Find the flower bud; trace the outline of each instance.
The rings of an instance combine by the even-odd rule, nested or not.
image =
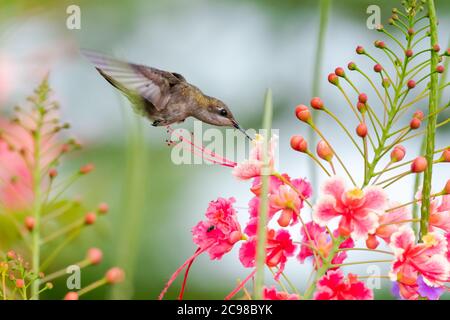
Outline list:
[[[357,102],[357,109],[362,113],[366,112],[366,105],[365,103]]]
[[[389,88],[390,86],[390,80],[387,78],[383,78],[382,83],[383,88]]]
[[[421,122],[422,121],[417,118],[412,118],[410,122],[410,128],[413,130],[420,128]]]
[[[440,65],[436,66],[436,72],[439,73],[443,73],[445,71],[445,67],[443,65]]]
[[[379,244],[379,242],[374,234],[369,234],[368,238],[366,240],[366,244],[367,248],[371,249],[373,250],[377,248]]]
[[[348,227],[341,225],[339,225],[338,228],[338,232],[340,236],[345,238],[350,236],[351,235],[351,231]]]
[[[367,103],[368,99],[368,96],[364,93],[360,93],[358,97],[358,101],[364,104]]]
[[[91,172],[95,168],[93,164],[87,164],[83,166],[82,166],[79,171],[80,174],[87,174]]]
[[[438,52],[440,51],[440,47],[439,44],[435,44],[434,46],[433,44],[433,51]]]
[[[328,80],[331,84],[336,85],[340,84],[339,83],[339,79],[338,76],[334,73],[330,73],[328,76]]]
[[[87,253],[87,259],[92,265],[96,265],[101,263],[103,256],[103,254],[101,250],[97,248],[90,248]]]
[[[414,29],[410,28],[407,30],[408,35],[411,35],[409,36],[414,35],[415,32]]]
[[[118,283],[123,281],[125,277],[124,271],[120,268],[116,267],[112,267],[114,268],[109,269],[106,274],[105,277],[107,282],[111,284],[113,284]]]
[[[55,168],[51,168],[48,173],[48,174],[50,178],[50,179],[54,179],[58,174],[58,172]]]
[[[15,251],[11,250],[7,252],[7,258],[10,260],[15,260],[17,259],[17,255]]]
[[[450,162],[450,149],[445,149],[447,150],[444,150],[441,156],[442,161],[445,162]]]
[[[335,74],[340,77],[345,77],[345,70],[341,67],[337,67],[335,70]]]
[[[330,161],[332,160],[334,154],[332,150],[328,144],[325,141],[321,140],[320,140],[317,145],[316,151],[319,157],[329,162]]]
[[[415,173],[419,173],[425,171],[427,167],[427,161],[425,157],[421,156],[415,158],[412,163],[411,166],[411,171]]]
[[[312,120],[311,114],[308,107],[304,105],[300,104],[302,105],[298,105],[295,110],[296,116],[299,120],[308,123],[310,123]]]
[[[408,48],[405,52],[405,55],[410,58],[411,57],[413,56],[413,50],[409,49]]]
[[[416,84],[416,83],[415,81],[411,79],[411,81],[410,79],[407,83],[407,87],[410,89],[411,89],[415,88]]]
[[[379,64],[375,64],[374,69],[375,72],[380,73],[383,69],[383,67]]]
[[[91,225],[95,223],[96,221],[97,216],[96,215],[94,212],[88,212],[85,216],[84,221],[86,225]]]
[[[100,203],[97,210],[99,214],[105,214],[109,211],[109,207],[107,203]]]
[[[449,48],[445,51],[444,55],[446,56],[450,56],[450,48]]]
[[[294,135],[293,137],[292,135],[290,142],[291,148],[299,152],[306,152],[308,147],[307,142],[302,136],[298,135]]]
[[[361,137],[362,138],[366,137],[368,132],[368,131],[367,127],[365,123],[361,123],[357,126],[356,131],[357,135]]]
[[[311,107],[317,110],[319,110],[323,109],[324,105],[323,101],[318,97],[314,97],[310,102]]]
[[[418,119],[422,121],[424,118],[424,113],[420,110],[418,110],[414,112],[413,117]]]
[[[378,40],[374,42],[375,46],[376,47],[382,49],[386,48],[386,45],[384,41],[380,41]]]
[[[31,216],[27,216],[26,218],[25,216],[24,224],[27,230],[31,232],[34,229],[35,225],[35,218]]]
[[[355,63],[353,62],[349,62],[347,66],[349,70],[352,70],[350,71],[356,70],[357,67]]]
[[[24,288],[25,284],[25,281],[22,279],[16,279],[15,284],[16,288],[20,289]]]
[[[64,300],[78,300],[79,298],[78,293],[76,292],[69,292],[65,295]]]
[[[391,160],[393,163],[401,161],[405,156],[406,154],[406,150],[402,145],[398,145],[393,148],[393,149],[390,156]]]
[[[359,54],[364,54],[365,52],[365,51],[364,47],[363,47],[359,45],[359,46],[356,47],[356,53]]]

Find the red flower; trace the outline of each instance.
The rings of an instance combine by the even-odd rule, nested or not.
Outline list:
[[[273,286],[270,288],[264,287],[263,294],[263,299],[266,300],[299,300],[299,296],[296,294],[290,294],[286,292],[281,291],[277,291],[275,287]]]
[[[344,278],[344,275],[341,269],[329,270],[318,282],[316,291],[314,297],[315,300],[373,300],[373,291],[366,287],[365,282],[358,281],[356,275],[349,274],[347,279]]]
[[[288,258],[294,255],[296,248],[288,231],[284,230],[279,230],[277,231],[270,229],[267,234],[266,261],[267,266],[272,267],[278,266],[279,270],[276,276],[277,279],[284,269]],[[239,258],[244,267],[254,267],[256,259],[256,237],[252,237],[247,241],[242,244],[239,254]]]

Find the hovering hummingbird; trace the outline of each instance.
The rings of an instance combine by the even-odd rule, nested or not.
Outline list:
[[[206,95],[198,88],[190,83],[179,73],[165,71],[150,67],[121,61],[96,52],[82,50],[83,54],[94,64],[98,72],[113,86],[123,93],[130,101],[135,111],[151,121],[153,126],[165,126],[175,123],[179,123],[191,116],[206,123],[218,126],[226,126],[233,127],[244,133],[247,138],[251,139],[245,131],[239,125],[227,105],[220,100]]]

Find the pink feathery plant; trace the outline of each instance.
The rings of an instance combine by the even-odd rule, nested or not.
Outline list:
[[[0,214],[11,222],[12,231],[1,236],[0,252],[7,252],[0,256],[0,298],[4,300],[15,299],[39,299],[41,293],[54,287],[51,281],[67,275],[66,269],[54,270],[53,263],[64,248],[78,236],[82,230],[94,224],[98,218],[105,215],[109,209],[107,203],[101,203],[94,210],[86,210],[80,200],[68,198],[65,193],[78,179],[94,171],[94,164],[86,164],[68,177],[60,177],[58,169],[65,155],[82,147],[75,139],[63,140],[62,131],[69,128],[68,123],[61,123],[58,116],[59,105],[51,99],[51,91],[46,77],[29,99],[26,107],[15,107],[13,120],[0,119]],[[74,300],[86,293],[102,285],[120,282],[125,276],[120,268],[113,268],[106,272],[104,277],[78,291],[72,291],[66,294],[65,299]],[[100,264],[102,260],[102,250],[92,247],[81,260],[72,264],[82,268]]]
[[[185,271],[179,299],[184,297],[189,271],[198,255],[207,252],[212,260],[218,260],[239,245],[239,261],[250,273],[224,298],[229,300],[241,292],[244,299],[294,300],[299,299],[374,299],[374,292],[363,279],[372,278],[390,280],[396,295],[403,299],[438,299],[448,288],[450,277],[449,246],[450,204],[450,179],[438,193],[431,192],[433,168],[438,165],[447,165],[450,160],[450,146],[435,147],[435,131],[450,121],[437,122],[438,115],[449,107],[450,103],[439,105],[439,97],[449,84],[442,76],[450,54],[450,49],[442,51],[438,42],[437,19],[433,0],[420,1],[403,1],[403,9],[393,9],[389,25],[404,35],[404,40],[397,39],[385,26],[379,25],[376,30],[388,39],[374,41],[374,51],[357,45],[356,54],[373,62],[373,68],[366,70],[353,61],[347,64],[348,71],[338,66],[328,77],[328,81],[343,97],[352,115],[354,131],[349,129],[332,110],[328,103],[319,97],[312,98],[310,104],[316,113],[302,103],[295,108],[295,116],[318,136],[319,142],[311,150],[307,138],[297,135],[290,138],[290,146],[294,151],[304,154],[316,163],[326,177],[314,203],[311,199],[313,187],[305,178],[291,179],[288,174],[277,172],[273,151],[277,137],[256,135],[249,159],[236,164],[215,154],[213,162],[232,168],[232,174],[240,181],[252,181],[247,223],[237,221],[234,198],[213,200],[207,210],[205,219],[192,229],[196,251],[172,276],[158,298],[162,299],[179,274]],[[339,150],[313,120],[318,112],[331,117],[355,151],[351,166],[345,162]],[[424,175],[420,196],[401,204],[389,189],[404,177]],[[312,263],[311,275],[305,275],[306,288],[302,293],[285,272],[286,263]],[[389,274],[368,276],[346,273],[345,266],[365,264],[390,266]],[[349,253],[358,251],[387,256],[387,259],[350,260]],[[404,146],[408,140],[423,138],[425,147],[423,154],[416,154]],[[266,97],[264,129],[271,129],[271,95],[269,91]],[[264,270],[270,271],[277,286],[265,285]],[[372,92],[362,92],[359,88],[359,81],[367,81]],[[357,180],[355,170],[358,160],[363,169],[361,182]],[[389,63],[381,64],[377,55],[384,55]],[[203,147],[195,147],[201,154],[206,152]],[[386,250],[377,249],[381,245],[386,245]],[[426,49],[418,50],[418,45],[424,45]],[[410,190],[414,195],[418,190]],[[420,207],[420,213],[414,207]]]

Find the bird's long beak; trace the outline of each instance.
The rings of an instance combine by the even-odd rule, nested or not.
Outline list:
[[[234,120],[232,120],[233,126],[240,131],[251,141],[253,140],[246,132],[243,128],[240,127],[238,123]]]

